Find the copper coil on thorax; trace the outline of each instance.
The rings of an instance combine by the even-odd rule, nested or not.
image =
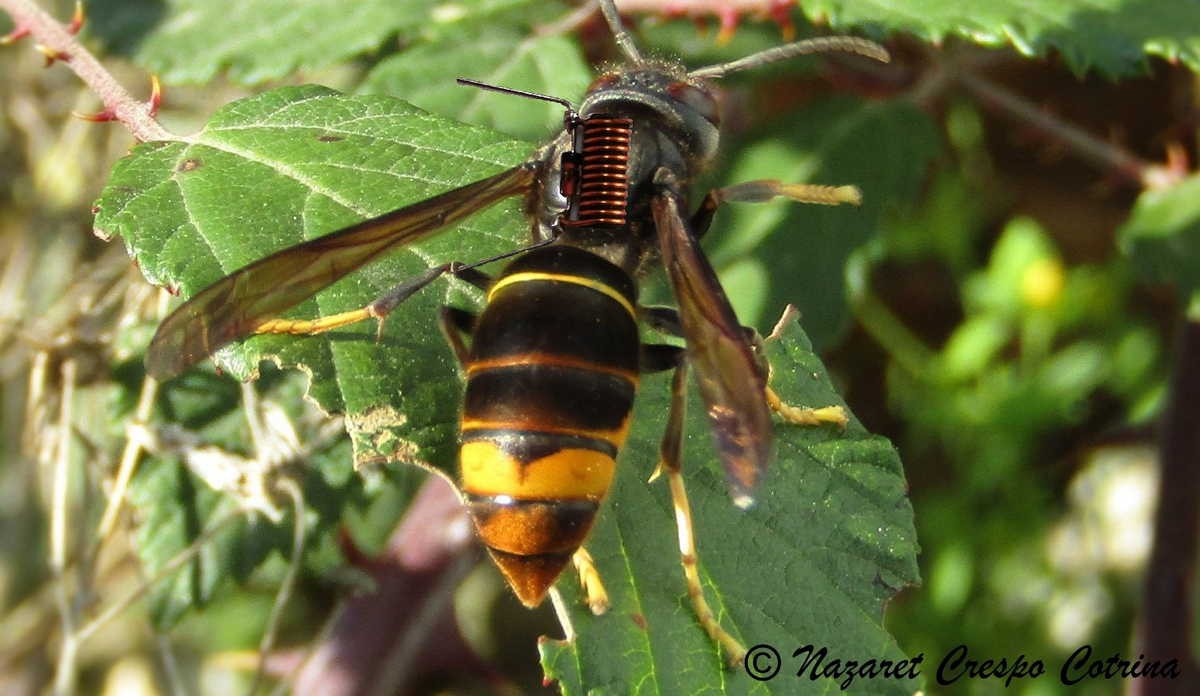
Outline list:
[[[627,223],[628,182],[627,175],[633,121],[629,119],[594,115],[581,122],[581,142],[578,152],[580,162],[578,188],[564,224],[575,226],[619,226]]]

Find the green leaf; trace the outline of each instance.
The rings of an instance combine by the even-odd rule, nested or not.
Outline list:
[[[646,484],[656,459],[668,402],[669,378],[647,379],[639,394],[630,442],[619,460],[617,481],[587,544],[614,604],[606,614],[595,618],[584,606],[573,575],[559,579],[578,635],[573,646],[545,640],[541,647],[546,676],[561,682],[564,694],[605,693],[805,693],[838,690],[834,681],[797,681],[791,651],[811,643],[843,659],[904,659],[900,650],[882,626],[884,604],[899,588],[917,581],[915,533],[900,460],[891,445],[854,422],[845,430],[777,425],[778,451],[754,508],[744,512],[731,505],[700,402],[694,397],[689,405],[684,472],[695,521],[701,573],[708,598],[723,626],[748,646],[770,643],[784,656],[782,674],[772,683],[757,683],[742,670],[728,672],[691,611],[680,565],[671,503],[665,480]],[[773,385],[785,399],[798,405],[821,406],[842,403],[802,331],[794,323],[768,351],[777,375]],[[920,687],[916,682],[860,681],[854,683],[849,693],[910,694]]]
[[[143,144],[118,164],[98,203],[97,230],[106,235],[121,234],[148,280],[190,295],[233,270],[272,252],[500,171],[526,159],[532,147],[492,132],[435,117],[397,100],[372,96],[347,97],[321,87],[283,88],[227,105],[189,142]],[[459,386],[454,379],[429,379],[429,374],[454,375],[453,361],[436,325],[437,306],[464,300],[465,283],[443,281],[411,298],[386,324],[379,343],[369,322],[308,339],[265,335],[220,351],[220,362],[237,377],[251,375],[261,359],[271,358],[285,365],[302,365],[314,377],[309,394],[324,410],[345,413],[358,460],[419,459],[445,467],[453,459]],[[514,202],[496,207],[425,243],[406,248],[337,283],[296,309],[295,316],[323,316],[364,306],[395,284],[443,260],[471,261],[515,248],[528,229]]]
[[[254,0],[94,0],[88,4],[88,32],[105,40],[113,51],[126,54],[171,82],[206,82],[224,70],[235,81],[252,83],[281,78],[295,71],[322,68],[378,49],[391,37],[455,31],[462,25],[486,24],[496,14],[532,4],[530,0],[459,0],[453,3],[436,4],[411,0],[363,0],[351,3],[334,0]]]
[[[886,212],[909,206],[920,190],[929,162],[940,150],[934,125],[926,115],[903,103],[877,104],[840,98],[817,102],[779,122],[760,141],[742,150],[721,179],[728,184],[764,178],[829,185],[857,185],[863,192],[862,207],[804,205],[782,200],[764,204],[730,204],[719,212],[706,242],[715,265],[721,272],[750,253],[767,266],[768,288],[762,314],[740,314],[745,323],[761,327],[788,304],[799,306],[806,330],[818,347],[831,344],[850,322],[843,270],[850,254],[877,233]]]
[[[401,95],[416,106],[466,122],[488,126],[515,136],[540,140],[561,129],[564,111],[562,105],[491,92],[456,84],[455,78],[466,77],[493,84],[574,100],[583,93],[593,75],[576,42],[561,36],[531,35],[531,29],[523,26],[489,26],[421,43],[383,61],[370,72],[360,91],[367,93]]]
[[[1080,73],[1093,68],[1111,77],[1144,71],[1147,54],[1181,61],[1193,69],[1200,69],[1200,3],[1189,0],[1165,2],[1158,0],[995,0],[816,0],[800,3],[809,19],[825,19],[834,29],[843,30],[855,27],[871,27],[880,32],[908,31],[927,41],[940,43],[950,34],[986,46],[1011,46],[1027,56],[1045,56],[1052,50],[1058,51],[1071,69]]]
[[[451,37],[460,32],[485,31],[491,23],[503,23],[512,10],[541,12],[545,22],[562,13],[556,2],[551,10],[530,0],[460,0],[444,3],[426,3],[415,0],[365,0],[348,5],[336,0],[238,2],[232,0],[93,0],[89,5],[88,32],[105,40],[112,50],[129,55],[170,82],[210,80],[223,69],[236,81],[255,82],[283,77],[296,70],[313,70],[378,50],[394,35],[409,40],[423,36]],[[864,31],[882,35],[898,32],[912,33],[926,41],[940,43],[950,35],[987,46],[1011,46],[1028,56],[1044,56],[1054,50],[1078,73],[1093,69],[1112,77],[1143,71],[1148,54],[1182,62],[1196,70],[1200,64],[1200,5],[1191,0],[1092,0],[1086,4],[1064,0],[816,0],[800,4],[808,19],[841,31]]]
[[[236,509],[228,494],[213,489],[185,465],[182,457],[170,452],[147,457],[129,486],[130,504],[139,517],[137,552],[151,576]],[[275,551],[288,558],[291,554],[293,516],[286,514],[278,525],[262,516],[244,516],[228,525],[205,543],[200,554],[153,588],[150,597],[151,617],[161,630],[172,626],[190,610],[209,605],[231,581],[242,585]],[[314,433],[300,432],[302,443],[311,447],[300,466],[293,466],[281,475],[294,476],[303,491],[308,512],[303,522],[309,526],[305,563],[312,566],[330,565],[317,554],[330,546],[346,508],[361,502],[361,480],[353,473],[346,437],[314,442]],[[163,386],[160,404],[176,427],[185,426],[193,439],[211,455],[218,449],[230,456],[251,456],[245,445],[251,440],[237,385],[231,380],[198,371]],[[257,385],[263,399],[283,406],[295,423],[303,422],[302,381],[299,375],[272,374]],[[273,502],[286,507],[287,500]]]
[[[1200,286],[1200,177],[1193,176],[1167,189],[1146,191],[1139,197],[1129,218],[1118,231],[1118,238],[1122,249],[1131,259],[1139,274],[1148,281],[1175,283],[1184,297],[1192,295]]]
[[[203,486],[179,463],[155,458],[144,463],[128,491],[132,507],[140,513],[136,549],[149,573],[155,572],[186,548],[204,531],[204,522],[218,517],[232,507],[219,494]],[[221,581],[229,579],[229,571],[235,564],[233,559],[241,555],[238,549],[244,523],[238,522],[223,530],[207,544],[202,552],[182,570],[155,587],[150,602],[150,612],[156,627],[167,628],[177,622],[188,609],[208,604]],[[248,559],[243,556],[241,566],[256,564],[263,558]]]

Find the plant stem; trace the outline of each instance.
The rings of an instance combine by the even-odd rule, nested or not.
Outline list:
[[[232,523],[237,521],[251,511],[240,507],[225,513],[203,531],[185,548],[161,566],[153,575],[78,629],[75,635],[79,643],[86,641],[97,631],[147,593],[159,582],[168,577],[199,554],[214,537]]]
[[[76,364],[72,358],[63,363],[61,370],[63,385],[61,396],[58,441],[54,464],[50,529],[50,565],[57,587],[56,597],[62,626],[62,643],[56,668],[54,694],[64,696],[75,692],[77,670],[76,659],[78,644],[76,629],[78,621],[66,580],[67,554],[66,526],[67,522],[68,493],[72,412],[76,374]]]
[[[1178,660],[1181,677],[1175,680],[1133,679],[1132,693],[1142,696],[1155,696],[1159,694],[1196,693],[1200,686],[1200,672],[1193,658],[1191,636],[1194,613],[1192,579],[1196,563],[1200,517],[1196,503],[1200,490],[1200,429],[1200,403],[1195,396],[1200,390],[1200,321],[1190,317],[1181,334],[1159,439],[1160,478],[1158,507],[1155,518],[1154,541],[1147,569],[1139,628],[1141,648],[1148,660]]]
[[[134,435],[132,430],[127,428],[126,439],[112,492],[98,529],[97,536],[100,543],[109,536],[113,529],[119,514],[135,468],[142,451],[143,441]],[[143,383],[132,422],[143,425],[148,423],[157,393],[158,382],[148,375]]]
[[[152,105],[133,98],[61,22],[56,20],[30,0],[0,0],[0,8],[10,14],[16,29],[26,31],[51,55],[67,64],[102,101],[104,114],[123,124],[137,140],[144,142],[171,140],[181,140],[179,136],[168,131],[154,118]]]
[[[258,662],[252,683],[247,693],[251,696],[257,693],[266,673],[266,667],[279,627],[283,611],[292,594],[302,563],[306,538],[305,517],[306,505],[301,488],[294,480],[283,478],[278,482],[277,486],[293,500],[293,544],[289,567],[271,608],[266,627],[260,640]]]

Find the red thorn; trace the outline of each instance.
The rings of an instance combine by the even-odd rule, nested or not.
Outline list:
[[[70,54],[50,47],[43,44],[36,44],[35,48],[45,56],[45,66],[48,67],[53,64],[56,60],[66,62],[70,60]]]
[[[86,114],[74,111],[70,112],[73,117],[86,121],[99,123],[112,121],[116,119],[116,115],[110,110],[106,109],[101,111],[89,114]]]
[[[795,26],[792,20],[791,8],[794,3],[790,0],[771,0],[768,7],[768,16],[780,27],[782,36],[784,41],[789,42],[794,41],[796,34]]]
[[[1188,153],[1187,148],[1181,143],[1177,141],[1172,141],[1166,145],[1166,166],[1169,171],[1179,174],[1186,174],[1190,169]]]
[[[78,34],[86,19],[84,8],[81,0],[76,0],[73,16],[66,28],[69,33],[73,35]]]
[[[30,34],[30,29],[26,27],[15,27],[12,31],[0,38],[0,45],[10,45]]]
[[[160,82],[157,75],[150,75],[151,83],[151,94],[148,103],[148,115],[152,118],[156,117],[163,98],[163,94]]]
[[[671,19],[685,17],[688,13],[688,8],[685,3],[677,0],[672,0],[664,3],[661,10],[662,14],[665,18]]]
[[[739,17],[737,10],[731,7],[726,6],[717,10],[717,14],[720,22],[720,29],[715,41],[719,45],[725,45],[732,39],[738,25]]]

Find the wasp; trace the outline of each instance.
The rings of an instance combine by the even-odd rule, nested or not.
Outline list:
[[[529,607],[539,605],[567,564],[575,562],[592,610],[600,614],[608,604],[600,577],[583,545],[613,479],[617,456],[627,436],[641,374],[673,370],[670,407],[655,475],[666,474],[678,523],[681,560],[690,599],[701,627],[737,662],[745,649],[720,626],[703,595],[680,454],[688,370],[694,371],[734,504],[748,508],[772,453],[772,410],[794,424],[846,423],[840,407],[800,408],[785,404],[768,385],[769,372],[755,330],[741,326],[698,243],[724,201],[763,201],[778,197],[820,204],[857,203],[858,189],[755,181],[710,191],[689,215],[687,185],[715,158],[719,140],[719,108],[709,81],[733,72],[808,53],[843,50],[887,61],[887,51],[871,41],[849,37],[824,37],[787,44],[728,63],[688,71],[677,63],[644,58],[622,25],[612,0],[600,6],[626,63],[597,77],[577,108],[565,99],[462,80],[466,84],[563,104],[565,111],[563,132],[525,162],[499,174],[273,254],[225,277],[190,298],[160,325],[147,354],[148,372],[161,380],[176,375],[231,341],[262,333],[313,334],[367,319],[382,320],[402,302],[446,273],[479,287],[487,296],[481,313],[444,306],[440,324],[467,378],[460,424],[460,487],[482,541],[518,598]],[[524,197],[531,219],[531,240],[495,278],[477,269],[483,263],[448,262],[403,282],[364,308],[311,320],[280,319],[280,314],[387,251],[417,241],[511,195]],[[659,262],[664,268],[679,309],[639,305],[636,279]],[[644,324],[661,333],[684,338],[686,346],[641,343],[639,326]]]

